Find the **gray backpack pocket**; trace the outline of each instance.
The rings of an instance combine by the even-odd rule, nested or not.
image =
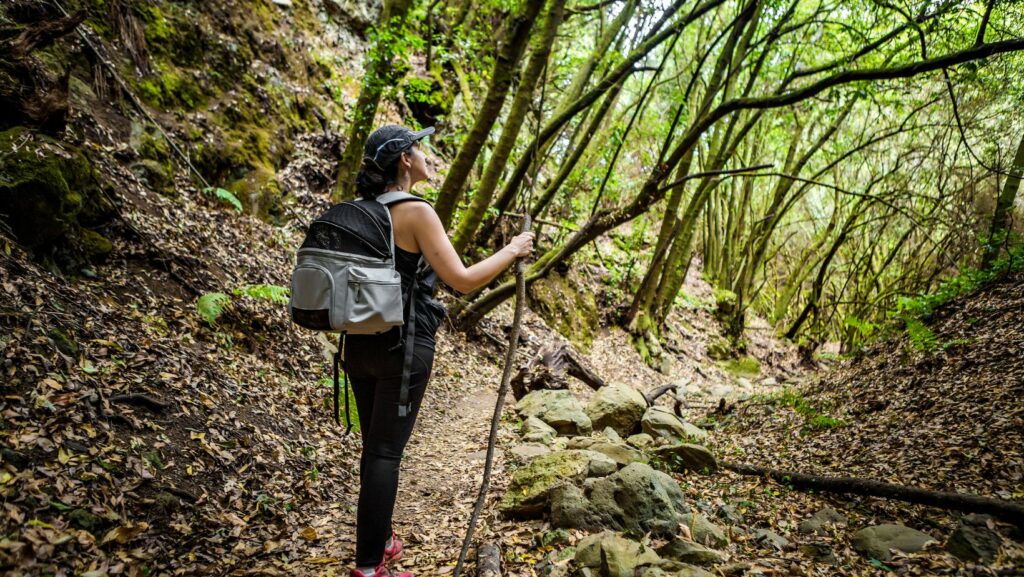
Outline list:
[[[339,328],[351,334],[375,334],[403,324],[403,306],[401,278],[398,272],[392,268],[353,266],[348,268],[345,280],[347,284],[346,299],[342,306],[344,322],[344,326]]]
[[[295,268],[292,275],[290,307],[293,322],[301,326],[314,330],[329,331],[334,328],[332,313],[335,309],[335,288],[334,277],[326,267],[314,262],[304,262]]]

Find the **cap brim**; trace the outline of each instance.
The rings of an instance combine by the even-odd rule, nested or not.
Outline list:
[[[411,131],[410,136],[413,141],[418,141],[434,133],[436,129],[433,127],[428,127],[418,131]]]

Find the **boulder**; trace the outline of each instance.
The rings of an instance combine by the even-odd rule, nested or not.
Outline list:
[[[699,442],[705,440],[708,435],[707,431],[695,426],[680,419],[674,414],[662,408],[656,407],[651,407],[643,415],[641,421],[642,430],[654,438],[663,438],[673,442],[692,440]]]
[[[518,461],[525,463],[529,462],[535,458],[546,454],[551,453],[551,449],[546,445],[538,443],[526,443],[516,446],[509,450],[512,457]]]
[[[798,532],[807,534],[812,533],[820,535],[829,535],[828,527],[832,525],[845,526],[848,522],[848,518],[830,507],[825,507],[815,513],[810,517],[799,523],[798,528]]]
[[[987,515],[970,514],[962,518],[946,544],[946,550],[962,560],[971,562],[989,564],[996,558],[999,552],[1001,540],[998,534],[991,527],[992,518]]]
[[[679,444],[659,447],[653,450],[653,454],[665,462],[674,470],[688,470],[698,472],[712,472],[718,469],[716,460],[710,451],[703,446],[692,444]]]
[[[596,468],[603,470],[614,469],[615,465],[608,457],[588,451],[574,450],[552,452],[535,458],[529,464],[515,472],[508,488],[499,505],[499,509],[503,514],[513,517],[528,517],[540,515],[547,506],[550,493],[554,488],[567,483],[579,483],[589,475],[595,467],[592,463],[596,458],[599,462]]]
[[[522,417],[526,418],[531,416],[536,417],[556,430],[559,434],[570,435],[589,434],[592,429],[592,424],[579,401],[568,390],[536,390],[526,395],[516,404],[516,409]]]
[[[689,509],[685,502],[685,498],[677,483],[669,476],[642,463],[632,463],[614,474],[587,482],[585,492],[577,487],[563,487],[551,494],[551,525],[557,527],[592,529],[604,528],[669,535],[674,534],[678,524]]]
[[[851,541],[854,549],[871,558],[881,561],[888,561],[892,559],[891,549],[907,553],[922,551],[928,543],[934,542],[933,538],[927,534],[911,528],[899,525],[884,524],[864,528],[853,534]]]
[[[723,529],[717,525],[709,521],[699,513],[694,512],[682,515],[681,520],[688,528],[692,537],[693,541],[716,548],[721,548],[727,546],[729,541]]]
[[[627,385],[621,384],[609,384],[600,388],[592,397],[586,409],[586,413],[591,420],[594,428],[600,428],[609,427],[621,435],[630,435],[636,428],[648,407],[645,397],[637,390]]]
[[[649,565],[659,561],[658,555],[651,549],[638,542],[628,539],[609,530],[583,538],[577,545],[575,560],[579,566],[594,569],[603,577],[632,577],[636,568],[643,565]]]
[[[717,551],[713,550],[691,541],[676,537],[658,549],[656,550],[660,556],[678,561],[695,565],[707,566],[719,564],[725,562],[725,556]]]
[[[627,444],[640,449],[644,449],[653,445],[654,443],[654,438],[650,435],[645,433],[633,434],[626,439]]]
[[[546,423],[538,418],[533,416],[525,417],[520,431],[524,441],[536,443],[549,444],[557,435],[557,431]]]
[[[625,466],[632,462],[643,460],[643,454],[639,451],[622,443],[618,443],[610,441],[606,441],[599,437],[574,437],[568,441],[567,447],[571,449],[586,449],[606,455],[616,462],[620,467]]]

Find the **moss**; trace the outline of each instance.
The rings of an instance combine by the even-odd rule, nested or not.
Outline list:
[[[708,342],[707,351],[709,357],[716,360],[726,360],[733,356],[734,352],[734,348],[730,340],[724,337],[714,337]]]
[[[84,256],[91,262],[103,262],[113,249],[111,241],[95,231],[87,229],[81,229],[79,239],[79,245]]]
[[[42,262],[67,270],[77,270],[88,262],[99,262],[111,251],[111,243],[96,232],[82,227],[103,224],[113,212],[113,206],[101,189],[88,159],[75,147],[22,127],[16,127],[0,133],[0,214],[5,215],[16,240]]]
[[[172,195],[174,191],[172,174],[166,165],[151,159],[145,158],[132,164],[130,168],[139,180],[150,189],[161,194],[168,195]]]
[[[745,356],[737,359],[730,359],[719,363],[724,370],[737,377],[746,377],[751,378],[760,375],[760,367],[759,362],[754,358],[749,356]]]
[[[48,335],[53,341],[57,349],[65,355],[75,357],[79,351],[79,347],[77,343],[67,332],[60,328],[54,327],[48,331]]]
[[[105,527],[109,524],[107,520],[85,509],[80,508],[71,511],[67,516],[72,525],[89,532],[96,536],[101,535]]]
[[[584,349],[589,349],[600,326],[600,313],[593,295],[590,291],[580,290],[584,283],[571,269],[566,277],[554,272],[530,286],[529,295],[531,305],[547,323],[572,342]]]
[[[282,194],[282,189],[275,172],[270,168],[264,165],[260,165],[242,178],[231,183],[228,187],[242,202],[247,211],[265,220],[275,220],[283,215]]]
[[[206,95],[191,73],[172,66],[160,65],[154,67],[152,74],[138,82],[136,87],[139,97],[148,104],[161,108],[181,107],[187,110],[193,110],[206,104]]]

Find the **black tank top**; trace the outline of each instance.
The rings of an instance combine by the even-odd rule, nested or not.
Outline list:
[[[445,308],[433,297],[435,293],[438,279],[436,274],[424,260],[424,268],[417,277],[417,271],[421,254],[406,251],[395,244],[396,269],[402,278],[403,294],[408,295],[414,281],[417,280],[417,298],[415,316],[415,340],[421,344],[429,344],[432,348],[435,343],[435,333],[446,312]],[[406,308],[406,316],[409,308]]]

